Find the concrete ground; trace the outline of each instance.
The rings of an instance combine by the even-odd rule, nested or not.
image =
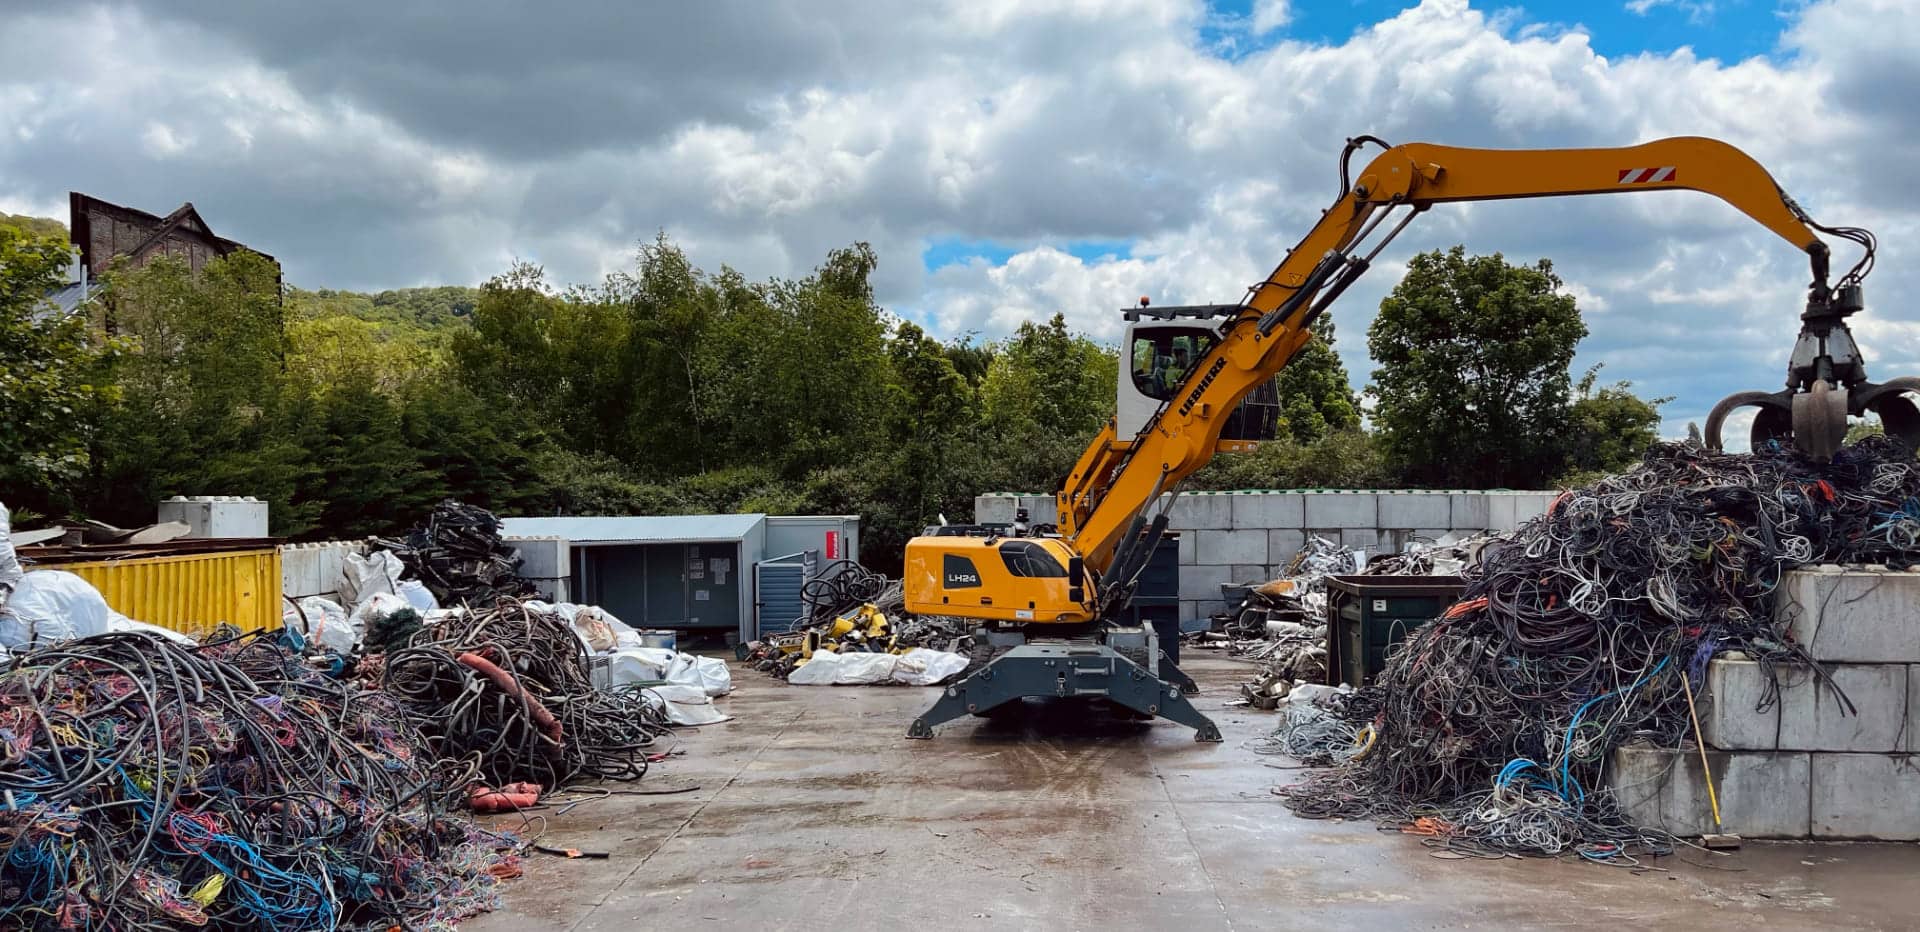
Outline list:
[[[679,733],[683,752],[628,788],[649,791],[699,785],[685,795],[614,796],[545,816],[544,844],[611,853],[604,861],[531,856],[524,878],[506,885],[503,910],[462,925],[472,932],[537,929],[628,930],[636,928],[887,929],[934,923],[965,929],[1341,929],[1647,927],[1658,928],[1909,929],[1920,919],[1920,845],[1749,845],[1731,857],[1690,853],[1656,861],[1643,873],[1567,860],[1464,861],[1435,858],[1415,838],[1380,832],[1371,824],[1296,819],[1268,789],[1293,777],[1242,745],[1272,728],[1272,714],[1224,707],[1246,666],[1213,655],[1188,664],[1204,689],[1196,704],[1220,723],[1227,742],[1203,746],[1173,723],[1089,725],[1045,716],[1012,725],[971,718],[947,724],[930,743],[904,739],[906,726],[936,695],[934,688],[794,687],[736,665],[736,694],[720,703],[737,721]]]

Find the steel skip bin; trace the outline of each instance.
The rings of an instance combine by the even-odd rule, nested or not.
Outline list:
[[[206,634],[223,621],[248,631],[260,628],[278,629],[282,624],[280,551],[275,543],[247,540],[241,549],[220,550],[153,545],[156,555],[140,555],[140,547],[113,547],[110,553],[87,553],[81,548],[58,548],[40,558],[28,547],[21,554],[34,560],[31,570],[63,570],[80,576],[98,589],[112,609],[131,618],[191,635]]]

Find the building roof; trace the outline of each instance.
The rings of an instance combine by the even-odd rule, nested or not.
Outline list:
[[[502,535],[510,537],[559,537],[576,544],[611,543],[654,543],[728,541],[740,540],[764,522],[767,516],[761,513],[673,516],[564,516],[503,519]]]
[[[166,239],[172,233],[184,227],[206,240],[220,255],[226,255],[238,249],[248,249],[277,264],[273,256],[233,240],[215,234],[191,202],[186,202],[164,217],[76,192],[70,192],[70,240],[81,250],[84,262],[91,268],[97,268],[114,257],[100,257],[98,264],[92,253],[90,209],[97,208],[140,222],[152,229],[144,240],[123,254],[137,258]]]
[[[57,314],[62,315],[72,313],[88,295],[88,285],[82,282],[70,282],[45,294],[48,303],[34,313],[34,319],[38,321]]]

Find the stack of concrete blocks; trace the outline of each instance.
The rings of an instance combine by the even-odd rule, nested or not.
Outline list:
[[[282,577],[282,593],[295,601],[311,596],[320,596],[336,602],[340,600],[339,591],[347,556],[351,554],[365,554],[368,548],[365,541],[330,541],[285,545],[281,547]]]
[[[1777,838],[1920,840],[1920,758],[1920,736],[1913,730],[1920,711],[1920,573],[1848,569],[1830,566],[1791,572],[1784,578],[1776,621],[1822,666],[1846,697],[1845,703],[1806,666],[1781,665],[1773,682],[1761,664],[1733,655],[1715,658],[1709,666],[1701,723],[1725,829],[1746,837]],[[1715,831],[1697,750],[1636,747],[1616,751],[1611,778],[1631,820],[1686,836]],[[1764,711],[1756,711],[1763,699],[1777,695]]]
[[[190,529],[186,537],[194,539],[255,539],[268,537],[269,524],[269,504],[252,497],[228,496],[175,496],[159,502],[157,520],[163,523],[176,521],[187,524]]]
[[[1397,552],[1415,538],[1436,539],[1450,533],[1464,535],[1487,530],[1510,531],[1546,510],[1558,493],[1491,491],[1309,491],[1187,492],[1178,497],[1170,515],[1169,529],[1180,533],[1181,620],[1201,620],[1227,609],[1222,586],[1262,583],[1276,578],[1312,535],[1370,553]],[[1056,510],[1052,495],[999,493],[976,498],[976,523],[1013,522],[1017,508],[1027,508],[1031,523],[1052,523]]]
[[[504,537],[504,543],[518,553],[522,562],[517,572],[533,584],[542,599],[552,602],[570,601],[570,542],[564,538],[552,536],[527,536],[523,537]]]

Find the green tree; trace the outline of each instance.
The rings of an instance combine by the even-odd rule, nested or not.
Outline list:
[[[1351,430],[1360,426],[1359,407],[1343,364],[1334,348],[1335,328],[1331,318],[1323,315],[1312,326],[1312,336],[1274,380],[1281,406],[1279,434],[1309,445],[1335,431]]]
[[[12,228],[26,237],[34,239],[55,238],[65,244],[69,237],[68,230],[65,224],[55,219],[22,215],[16,215],[0,212],[0,227]]]
[[[1642,399],[1632,393],[1630,384],[1623,381],[1595,388],[1601,366],[1595,365],[1587,371],[1576,386],[1576,397],[1568,409],[1567,432],[1562,446],[1568,467],[1576,474],[1597,475],[1621,471],[1635,463],[1658,438],[1659,406],[1671,399]]]
[[[894,464],[889,476],[902,484],[900,500],[915,524],[924,524],[936,517],[947,496],[946,479],[951,476],[956,451],[975,441],[975,393],[940,344],[914,324],[902,322],[891,344],[889,355],[894,380],[889,390],[888,442]]]
[[[1372,416],[1390,466],[1415,487],[1536,487],[1559,475],[1565,462],[1571,362],[1577,343],[1587,332],[1572,297],[1564,293],[1548,259],[1529,266],[1510,265],[1499,255],[1470,257],[1459,247],[1414,256],[1404,278],[1383,301],[1368,336],[1370,353],[1376,363],[1371,390],[1378,402]]]
[[[1089,441],[1113,417],[1118,363],[1117,351],[1067,331],[1063,316],[1057,314],[1045,324],[1023,323],[1012,336],[995,346],[993,357],[979,390],[981,436],[975,444],[985,458],[972,469],[980,488],[1055,489]]]
[[[114,323],[139,346],[118,368],[122,397],[107,413],[98,436],[89,510],[108,521],[134,523],[152,520],[154,502],[172,494],[248,494],[267,500],[276,532],[293,534],[308,529],[314,510],[296,506],[295,496],[310,466],[299,432],[304,422],[290,412],[283,374],[287,349],[276,267],[259,255],[243,251],[211,261],[197,274],[175,258],[160,258],[139,269],[121,269],[102,277],[103,300]]]
[[[60,490],[85,472],[89,464],[88,441],[102,405],[111,403],[117,394],[110,381],[109,364],[125,347],[121,341],[105,340],[89,332],[85,313],[63,314],[43,296],[63,282],[71,253],[63,238],[29,235],[11,226],[0,224],[0,486],[16,506],[29,506],[47,513],[66,510],[70,504]]]
[[[1388,468],[1375,435],[1356,428],[1331,431],[1307,443],[1287,437],[1264,443],[1252,453],[1221,455],[1187,480],[1187,490],[1218,490],[1313,488],[1355,489],[1395,487],[1396,479]]]
[[[877,260],[871,248],[862,243],[831,252],[826,261],[805,279],[751,285],[728,269],[714,281],[716,318],[700,344],[698,370],[703,387],[701,419],[720,446],[719,454],[725,461],[758,460],[791,478],[856,457],[877,439],[887,372],[886,325],[868,282]]]

